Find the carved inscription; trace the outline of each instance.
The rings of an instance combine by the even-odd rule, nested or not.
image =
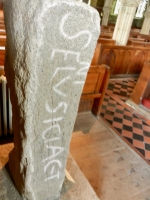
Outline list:
[[[58,140],[58,145],[63,136],[62,133],[61,123],[59,123],[66,119],[65,118],[68,108],[67,98],[68,98],[66,91],[63,91],[62,86],[66,84],[69,85],[70,83],[75,85],[79,84],[83,85],[86,74],[89,67],[89,62],[84,61],[80,62],[80,52],[76,51],[61,49],[53,49],[51,54],[50,56],[51,60],[54,60],[56,55],[60,55],[62,57],[63,55],[63,60],[66,61],[70,56],[74,57],[74,59],[79,67],[71,66],[62,67],[58,66],[55,70],[53,74],[52,73],[51,81],[53,81],[58,74],[60,78],[61,77],[52,87],[53,92],[57,95],[60,100],[58,104],[56,108],[51,108],[47,101],[45,105],[46,112],[50,114],[54,118],[51,118],[43,120],[43,123],[47,125],[47,129],[43,131],[42,135],[42,139],[43,139],[45,144],[45,148],[47,148],[50,153],[49,154],[50,156],[42,160],[44,164],[44,173],[48,172],[49,176],[44,178],[46,182],[55,179],[59,179],[62,165],[61,161],[59,159],[60,154],[62,154],[64,150],[64,147],[57,145],[59,146],[56,145]],[[84,35],[87,37],[88,36],[86,44],[84,44],[83,49],[89,46],[90,43],[92,38],[92,35],[89,30],[80,31],[74,35],[70,36],[64,31],[64,27],[67,22],[67,20],[69,20],[70,13],[68,13],[62,18],[59,29],[61,35],[69,40],[73,40],[79,38]],[[64,76],[60,77],[61,72],[67,72],[68,70],[68,75],[70,71],[74,72],[75,80],[70,76],[69,75],[65,77]],[[53,141],[55,141],[55,146],[52,145]],[[54,115],[58,116],[58,112],[59,113],[59,117],[54,117],[56,116]],[[61,99],[62,99],[64,100],[62,102]],[[52,136],[55,135],[55,137]]]

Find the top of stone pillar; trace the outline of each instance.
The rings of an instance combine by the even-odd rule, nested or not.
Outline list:
[[[105,0],[104,7],[106,7],[111,8],[113,0]]]
[[[125,6],[134,7],[138,7],[138,6],[140,2],[140,0],[121,0],[121,4],[123,4]]]

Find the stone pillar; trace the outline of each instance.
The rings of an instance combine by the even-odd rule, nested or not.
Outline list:
[[[103,25],[107,26],[108,22],[109,16],[110,13],[113,0],[106,0],[103,8],[103,12],[102,25]]]
[[[94,9],[86,4],[73,0],[14,0],[6,0],[4,4],[4,13],[7,37],[5,70],[10,90],[10,94],[12,105],[13,116],[14,148],[10,155],[9,165],[11,174],[14,182],[24,200],[58,200],[59,198],[65,174],[65,169],[69,148],[70,140],[73,129],[82,90],[100,32],[99,27],[100,22],[98,12]]]
[[[145,11],[145,16],[144,21],[142,26],[141,31],[140,33],[145,35],[149,35],[150,27],[150,8],[149,6],[146,12]]]
[[[126,45],[128,39],[132,24],[136,9],[140,0],[134,1],[136,0],[121,0],[121,5],[119,11],[118,18],[117,16],[117,21],[115,27],[115,29],[113,35],[113,39],[116,40],[116,44],[121,45]]]

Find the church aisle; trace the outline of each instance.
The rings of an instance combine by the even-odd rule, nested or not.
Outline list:
[[[136,79],[135,79],[129,78],[131,79],[113,80],[110,79],[108,87],[105,96],[101,111],[100,117],[107,122],[110,127],[125,141],[144,159],[150,164],[150,120],[147,119],[138,112],[134,110],[125,103],[125,102],[129,97],[136,83]]]

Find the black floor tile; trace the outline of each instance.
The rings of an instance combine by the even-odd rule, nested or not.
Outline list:
[[[123,119],[116,117],[114,117],[114,121],[121,123],[123,122]]]
[[[133,144],[133,139],[127,137],[123,137],[129,142],[131,143],[129,144]]]
[[[150,132],[147,131],[143,131],[144,135],[145,136],[150,137]]]
[[[133,134],[133,139],[139,140],[140,141],[144,141],[144,137],[141,135],[134,133]]]
[[[141,149],[136,147],[136,148],[145,158],[145,150]]]
[[[142,129],[142,125],[137,123],[133,122],[133,127],[140,129]]]
[[[145,149],[149,151],[150,151],[150,144],[146,144],[145,142]]]
[[[116,109],[116,113],[124,114],[123,113],[125,112],[122,110]]]
[[[124,119],[131,121],[132,121],[132,117],[125,115],[124,114]]]
[[[106,110],[105,114],[107,114],[113,116],[114,114],[114,112],[107,110]]]
[[[124,124],[123,127],[123,129],[128,131],[132,132],[133,128],[130,126],[128,126]]]

